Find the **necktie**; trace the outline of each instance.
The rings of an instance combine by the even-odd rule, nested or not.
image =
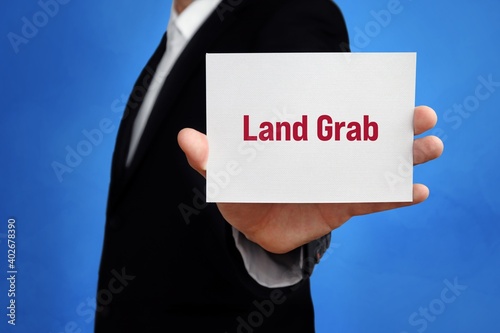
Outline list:
[[[140,109],[134,122],[132,130],[132,134],[126,163],[127,168],[129,166],[139,144],[140,138],[149,118],[149,116],[155,104],[156,100],[165,80],[166,79],[171,68],[180,54],[184,45],[184,39],[181,33],[175,24],[175,18],[170,21],[167,30],[167,43],[166,50],[157,68]]]

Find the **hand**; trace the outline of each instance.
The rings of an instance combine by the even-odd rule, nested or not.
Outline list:
[[[413,202],[381,203],[324,203],[318,204],[306,203],[302,204],[264,203],[218,203],[218,208],[226,220],[234,227],[244,234],[247,238],[273,253],[285,253],[327,234],[331,231],[339,227],[352,217],[418,204],[427,199],[429,191],[425,185],[419,184],[413,184]],[[185,128],[178,133],[178,143],[185,154],[190,165],[206,178],[206,165],[208,158],[208,141],[206,135],[193,129]],[[444,147],[442,141],[434,136],[425,136],[414,141],[413,151],[414,165],[425,163],[440,156]],[[419,106],[414,109],[414,134],[418,135],[434,127],[437,121],[437,116],[433,109],[426,106]]]

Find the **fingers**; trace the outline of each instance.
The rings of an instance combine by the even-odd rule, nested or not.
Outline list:
[[[432,108],[425,106],[417,106],[414,111],[414,129],[415,135],[419,135],[435,126],[437,122],[437,116],[435,112]]]
[[[437,137],[432,135],[421,138],[415,140],[413,147],[413,153],[414,165],[421,164],[439,157],[442,153],[444,149],[443,141]]]
[[[412,204],[418,204],[426,200],[429,196],[430,192],[427,186],[426,186],[422,184],[414,184],[413,189],[413,200]]]
[[[178,143],[180,147],[186,155],[187,160],[191,167],[197,171],[205,177],[206,175],[206,166],[208,159],[208,141],[205,135],[202,133],[190,128],[186,128],[181,130],[178,134]]]
[[[400,202],[378,203],[364,203],[356,204],[352,205],[350,211],[349,216],[357,216],[380,212],[394,209],[409,206],[415,205],[421,203],[427,199],[429,195],[429,189],[425,185],[419,184],[413,184],[413,200],[410,202]]]

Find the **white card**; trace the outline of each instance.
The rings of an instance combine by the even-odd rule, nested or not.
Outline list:
[[[412,202],[413,166],[413,112],[415,105],[416,54],[411,52],[393,53],[263,53],[241,54],[206,54],[207,114],[207,134],[209,145],[206,194],[208,202],[326,203],[343,202]]]

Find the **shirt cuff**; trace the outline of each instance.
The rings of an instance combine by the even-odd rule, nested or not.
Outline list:
[[[261,285],[270,288],[274,288],[287,287],[296,284],[305,278],[310,277],[315,266],[326,251],[330,243],[330,234],[296,249],[284,254],[275,254],[267,251],[257,244],[247,239],[246,236],[232,226],[232,234],[234,238],[236,246],[241,255],[245,267],[249,275],[257,282]]]
[[[236,246],[242,257],[244,265],[249,275],[257,282],[261,285],[270,288],[288,287],[297,283],[303,279],[302,264],[302,248],[298,248],[285,254],[275,254],[267,251],[257,244],[247,239],[246,236],[233,227],[232,232]]]

